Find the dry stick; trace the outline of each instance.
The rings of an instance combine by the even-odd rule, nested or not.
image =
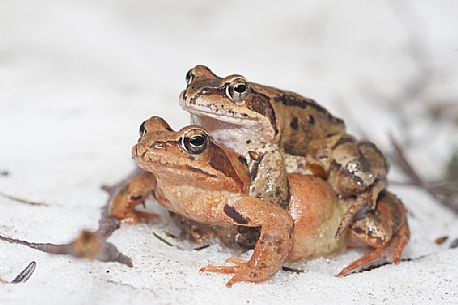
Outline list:
[[[132,267],[132,263],[130,258],[124,255],[112,244],[103,240],[99,239],[95,233],[87,231],[83,231],[75,240],[67,244],[36,243],[30,242],[8,237],[0,236],[0,240],[6,241],[11,243],[23,245],[46,253],[52,254],[69,255],[78,258],[82,258],[93,259],[104,262],[117,262]]]
[[[112,244],[106,241],[109,236],[117,229],[119,228],[120,222],[109,214],[109,205],[119,189],[121,189],[131,178],[140,172],[137,168],[131,175],[117,184],[112,186],[102,186],[102,189],[106,191],[109,195],[106,203],[102,210],[102,215],[98,225],[98,229],[94,232],[84,231],[73,241],[67,244],[36,243],[20,240],[8,237],[0,236],[0,240],[23,245],[50,254],[55,254],[70,255],[77,258],[82,258],[93,259],[104,262],[117,262],[132,267],[132,260],[121,252]]]
[[[282,266],[282,271],[290,272],[299,273],[297,274],[302,273],[305,271],[301,269],[298,269],[286,266]]]
[[[421,188],[425,190],[440,202],[453,209],[458,212],[457,209],[447,202],[448,201],[441,200],[440,196],[450,196],[454,194],[458,194],[458,190],[452,186],[445,184],[440,185],[432,186],[423,180],[417,173],[406,157],[401,145],[392,135],[389,135],[390,140],[393,147],[395,151],[395,156],[394,160],[400,167],[403,172],[407,175],[410,180],[410,184]]]
[[[41,202],[36,202],[21,198],[3,193],[4,192],[0,192],[0,196],[8,199],[14,201],[27,204],[38,206],[48,206],[48,204]]]
[[[391,144],[395,151],[395,161],[401,169],[410,179],[412,184],[419,187],[423,188],[428,189],[427,185],[423,180],[416,172],[406,157],[403,149],[402,148],[400,143],[390,134],[389,137]]]

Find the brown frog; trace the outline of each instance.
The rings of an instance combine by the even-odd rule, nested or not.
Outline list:
[[[405,210],[401,202],[393,195],[388,193],[379,199],[377,209],[366,214],[364,218],[355,222],[340,238],[335,239],[335,233],[344,214],[344,206],[328,183],[318,177],[292,173],[288,175],[291,194],[290,203],[287,210],[263,199],[248,196],[250,179],[247,165],[236,152],[215,143],[205,130],[197,126],[187,126],[176,132],[160,117],[152,117],[140,126],[141,137],[132,150],[133,159],[145,172],[132,178],[125,188],[119,192],[112,204],[111,211],[112,215],[122,220],[133,222],[149,220],[157,216],[143,212],[141,215],[135,209],[136,205],[144,203],[145,198],[151,194],[164,207],[199,224],[227,227],[231,226],[260,227],[260,235],[250,259],[246,261],[231,257],[227,261],[235,266],[208,266],[200,270],[234,275],[227,285],[229,287],[236,282],[241,281],[261,282],[268,279],[280,268],[284,261],[293,262],[331,254],[343,249],[348,245],[363,245],[371,247],[372,251],[343,270],[338,275],[342,276],[364,267],[383,260],[398,262],[409,237],[409,233]]]
[[[245,157],[250,167],[251,180],[250,195],[268,200],[283,207],[287,206],[289,199],[287,172],[294,172],[317,175],[326,178],[341,198],[347,199],[348,209],[337,232],[340,236],[357,215],[362,215],[368,210],[374,210],[379,193],[386,187],[387,164],[383,155],[373,143],[366,141],[359,141],[346,133],[344,121],[334,116],[313,100],[291,92],[247,81],[243,76],[235,74],[222,78],[217,76],[206,66],[198,65],[189,71],[186,76],[187,86],[180,96],[181,106],[191,114],[192,122],[207,129],[216,142],[229,147]]]

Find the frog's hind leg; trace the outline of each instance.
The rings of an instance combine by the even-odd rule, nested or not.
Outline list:
[[[356,215],[360,212],[366,210],[374,210],[376,207],[376,202],[380,192],[386,187],[386,176],[388,169],[386,161],[381,151],[372,142],[366,141],[358,141],[353,137],[349,135],[344,135],[336,144],[331,153],[332,162],[329,169],[328,181],[335,191],[344,198],[349,198],[348,202],[352,203],[342,220],[336,233],[336,237],[340,237],[348,226],[354,221]]]
[[[393,263],[397,264],[400,262],[402,253],[409,240],[410,233],[407,221],[406,210],[401,201],[391,193],[387,193],[378,200],[377,209],[372,213],[367,214],[365,217],[355,222],[350,229],[350,242],[352,246],[359,246],[366,245],[373,249],[370,252],[361,258],[353,262],[337,275],[341,277],[348,275],[356,271],[367,269],[371,267],[386,263]]]

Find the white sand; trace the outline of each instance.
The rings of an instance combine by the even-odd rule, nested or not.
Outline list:
[[[149,1],[13,1],[0,1],[0,170],[10,170],[10,177],[0,177],[0,191],[50,204],[45,207],[33,207],[0,198],[0,234],[40,242],[67,242],[83,228],[95,229],[106,195],[97,188],[103,183],[114,183],[131,170],[130,147],[136,142],[139,124],[150,115],[162,115],[176,129],[188,123],[188,115],[178,107],[178,94],[185,87],[184,77],[187,69],[198,63],[208,64],[218,74],[243,73],[248,79],[289,89],[314,97],[333,112],[345,118],[351,131],[361,133],[360,128],[383,148],[387,148],[387,131],[405,137],[405,122],[412,124],[411,137],[429,139],[407,151],[422,174],[435,178],[440,173],[453,146],[458,144],[456,127],[430,122],[422,110],[422,104],[400,100],[394,114],[371,93],[375,87],[381,94],[394,98],[418,72],[408,54],[408,34],[386,1],[347,1],[319,1],[273,2],[258,1],[249,5],[244,1],[221,3],[203,0],[195,2],[165,1],[160,4]],[[153,231],[164,237],[164,231],[175,231],[167,217],[155,225],[124,226],[109,239],[134,260],[132,269],[117,264],[89,263],[63,256],[52,256],[24,247],[0,242],[0,278],[10,280],[33,259],[38,267],[27,284],[0,286],[0,304],[242,304],[328,304],[458,304],[458,249],[449,250],[450,241],[458,237],[458,217],[422,191],[404,186],[393,189],[411,211],[410,222],[412,237],[403,257],[410,258],[429,255],[423,259],[392,265],[340,279],[333,276],[363,252],[351,251],[337,257],[316,260],[294,266],[306,270],[301,274],[278,272],[271,281],[261,284],[237,284],[230,290],[223,285],[230,277],[198,273],[198,268],[209,263],[220,263],[233,253],[219,246],[193,252],[188,244],[168,239],[182,249],[168,246],[153,237]],[[416,27],[436,69],[442,73],[428,87],[427,94],[434,103],[435,98],[457,96],[458,40],[456,33],[458,26],[456,1],[449,0],[438,4],[415,0]],[[438,246],[433,241],[440,236],[451,236],[444,245]],[[389,178],[402,180],[399,170],[394,168]]]

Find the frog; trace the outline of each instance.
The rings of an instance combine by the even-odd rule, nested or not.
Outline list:
[[[367,212],[375,209],[378,196],[386,187],[386,177],[388,170],[388,165],[382,153],[373,142],[357,139],[347,132],[344,121],[331,113],[313,99],[302,96],[294,92],[250,82],[243,75],[235,74],[224,77],[219,77],[204,65],[197,65],[186,73],[186,88],[180,93],[180,106],[191,114],[191,123],[201,126],[208,130],[215,141],[236,151],[247,159],[251,174],[250,195],[265,199],[287,208],[289,197],[287,173],[294,172],[315,175],[325,178],[341,198],[347,199],[347,211],[337,231],[337,237],[342,234],[347,226]]]
[[[259,227],[260,233],[250,259],[246,261],[230,256],[225,262],[233,265],[205,266],[199,269],[203,272],[214,272],[233,275],[225,286],[230,287],[237,282],[262,282],[271,278],[281,267],[284,262],[295,262],[338,253],[350,246],[367,246],[371,248],[370,252],[341,271],[338,276],[343,276],[376,262],[388,260],[399,263],[402,252],[409,238],[409,232],[405,209],[401,201],[389,193],[379,198],[377,208],[350,225],[339,239],[334,237],[345,211],[345,205],[328,182],[318,176],[295,173],[288,174],[291,196],[287,210],[272,202],[249,195],[250,174],[248,166],[237,152],[219,144],[213,140],[208,131],[197,125],[186,126],[175,132],[166,121],[159,117],[154,116],[140,125],[140,140],[132,147],[132,158],[144,172],[132,177],[111,208],[111,214],[118,219],[129,223],[142,222],[146,220],[157,219],[157,215],[144,212],[133,221],[132,215],[137,215],[136,206],[143,204],[148,196],[152,195],[158,203],[170,211],[198,224],[220,227]]]

